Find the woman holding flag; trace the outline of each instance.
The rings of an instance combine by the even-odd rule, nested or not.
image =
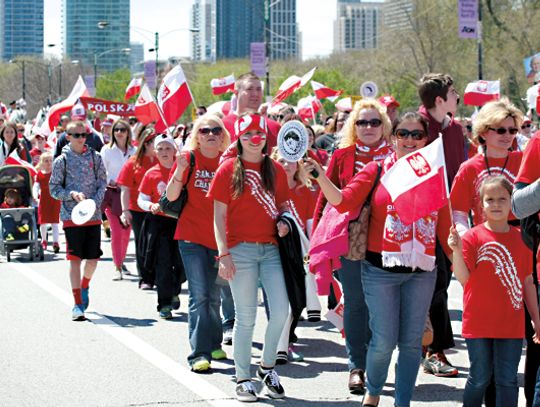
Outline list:
[[[398,345],[399,353],[396,371],[395,406],[409,406],[415,384],[420,359],[424,326],[436,278],[435,267],[435,239],[446,242],[450,225],[450,215],[444,194],[444,171],[438,166],[445,165],[441,142],[432,143],[440,148],[433,154],[438,162],[434,164],[425,149],[403,161],[399,160],[427,145],[427,121],[416,113],[407,113],[395,122],[391,140],[395,151],[381,163],[372,162],[367,165],[341,190],[336,187],[314,160],[308,159],[306,171],[316,170],[320,174],[316,179],[327,200],[341,212],[354,210],[362,206],[377,177],[378,165],[382,165],[382,176],[372,195],[372,210],[370,218],[367,253],[361,269],[364,296],[369,312],[369,324],[372,334],[367,353],[367,389],[363,406],[377,406],[386,379],[393,350]],[[405,203],[406,191],[392,201],[392,184],[403,186],[406,182],[403,165],[410,166],[409,171],[425,182],[416,185],[416,201]],[[418,191],[419,186],[432,185],[440,192],[441,199],[435,200],[433,191]],[[434,203],[428,208],[414,208],[426,203]],[[398,198],[401,202],[398,212],[396,203]],[[444,250],[450,255],[450,249],[445,245]],[[417,215],[411,219],[410,213]],[[432,177],[425,176],[433,173]]]

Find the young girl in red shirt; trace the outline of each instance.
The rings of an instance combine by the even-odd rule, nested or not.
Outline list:
[[[482,183],[479,190],[480,198],[486,221],[470,230],[460,237],[455,227],[451,227],[448,243],[453,252],[453,267],[455,276],[464,287],[462,336],[465,338],[470,362],[470,369],[464,393],[464,407],[481,406],[485,390],[494,374],[496,392],[496,406],[518,406],[518,393],[517,372],[522,350],[525,331],[524,301],[531,316],[531,321],[535,332],[534,341],[540,344],[540,322],[536,291],[531,273],[532,268],[530,251],[522,241],[519,230],[508,224],[511,205],[512,184],[503,176],[489,177]]]

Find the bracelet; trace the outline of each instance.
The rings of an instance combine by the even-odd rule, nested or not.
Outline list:
[[[226,253],[221,255],[215,256],[215,260],[217,261],[220,261],[220,259],[225,257],[230,256],[230,252],[228,252]]]

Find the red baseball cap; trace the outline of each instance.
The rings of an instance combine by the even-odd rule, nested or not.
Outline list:
[[[383,104],[384,106],[388,107],[392,106],[392,105],[396,107],[400,107],[400,105],[392,95],[385,95],[379,98],[379,102]]]

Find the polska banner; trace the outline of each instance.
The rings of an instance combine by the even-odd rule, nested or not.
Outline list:
[[[110,114],[121,116],[135,116],[135,107],[133,104],[129,104],[120,102],[110,101],[96,98],[86,97],[79,98],[87,110],[91,110],[97,113]]]

